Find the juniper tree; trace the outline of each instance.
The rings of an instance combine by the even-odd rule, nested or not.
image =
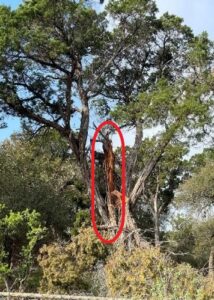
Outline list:
[[[71,150],[80,168],[89,193],[90,193],[90,163],[88,138],[90,124],[102,115],[105,119],[112,118],[125,128],[135,129],[134,145],[127,156],[127,202],[126,229],[133,233],[134,240],[140,242],[140,238],[132,212],[134,207],[144,191],[146,181],[163,155],[168,145],[185,134],[189,137],[201,137],[212,126],[213,88],[212,64],[213,60],[213,44],[205,33],[195,38],[190,28],[184,25],[181,18],[168,14],[158,17],[155,2],[151,0],[111,0],[104,12],[99,13],[85,1],[65,0],[52,1],[47,0],[26,1],[15,10],[4,6],[0,6],[0,96],[1,110],[8,114],[15,115],[29,121],[32,126],[53,127],[69,142]],[[141,170],[137,169],[138,153],[143,144],[143,131],[161,125],[162,131],[152,149],[150,157]],[[96,189],[97,211],[105,224],[110,223],[105,202],[98,189]]]

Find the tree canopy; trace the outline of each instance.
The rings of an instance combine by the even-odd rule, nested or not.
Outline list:
[[[36,240],[32,263],[38,271],[40,280],[36,288],[70,292],[77,287],[91,292],[94,287],[87,286],[86,281],[101,276],[105,295],[147,297],[168,296],[172,299],[212,299],[213,267],[214,263],[212,210],[213,206],[213,153],[214,75],[213,71],[214,45],[205,31],[196,36],[190,27],[186,26],[182,18],[168,13],[160,15],[155,0],[124,0],[96,1],[106,5],[99,10],[93,1],[81,0],[27,0],[15,9],[0,4],[0,127],[4,126],[8,115],[20,118],[23,131],[0,144],[0,204],[7,208],[0,230],[1,245],[0,260],[0,274],[8,275],[7,247],[4,242],[13,230],[5,220],[20,221],[13,226],[19,238],[19,224],[24,227],[26,236],[19,247],[28,248],[28,222],[34,217],[47,228],[46,241]],[[120,239],[111,248],[100,244],[90,227],[91,159],[91,139],[95,130],[103,120],[114,120],[125,134],[128,130],[131,135],[130,145],[126,146],[126,222]],[[115,131],[107,126],[97,137],[95,157],[96,179],[95,199],[98,228],[104,236],[111,237],[117,232],[120,223],[121,193],[121,166],[120,147],[114,148]],[[210,149],[190,159],[192,146],[197,145],[204,139],[208,140]],[[178,214],[181,207],[186,214],[184,223],[182,218],[174,216],[169,227],[170,213]],[[197,211],[201,212],[205,206],[210,215],[197,217]],[[22,270],[23,264],[23,255],[16,263]],[[193,267],[198,268],[208,278],[204,279]],[[13,290],[12,277],[7,288]],[[37,263],[35,258],[41,245],[40,253]],[[56,271],[63,267],[65,273]],[[135,265],[138,271],[132,275]],[[27,253],[31,256],[34,248]],[[191,216],[187,214],[190,206]],[[191,291],[197,289],[198,295]]]
[[[136,0],[110,1],[103,13],[99,13],[85,1],[78,1],[59,0],[53,6],[51,0],[39,0],[37,1],[26,1],[15,10],[1,5],[0,38],[1,42],[0,57],[1,78],[0,87],[0,98],[1,110],[7,114],[18,115],[33,128],[44,127],[54,128],[67,140],[79,166],[85,182],[90,193],[90,160],[88,154],[90,127],[99,117],[112,118],[124,127],[135,129],[135,143],[127,159],[127,199],[129,199],[128,212],[143,194],[146,181],[163,155],[168,145],[175,142],[179,137],[188,138],[188,142],[201,138],[212,128],[213,94],[213,75],[212,71],[213,53],[213,44],[205,33],[195,37],[190,28],[184,25],[181,18],[167,13],[158,17],[156,3],[151,0]],[[140,171],[136,169],[138,149],[143,146],[143,131],[160,125],[162,130],[156,140],[153,153]],[[108,211],[106,211],[105,200],[96,189],[97,209],[104,223],[108,223]],[[135,227],[130,210],[127,226]]]

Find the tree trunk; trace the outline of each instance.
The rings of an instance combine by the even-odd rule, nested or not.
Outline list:
[[[211,247],[211,249],[209,259],[209,263],[208,268],[209,276],[214,277],[214,247]]]
[[[8,293],[7,300],[11,300],[10,293],[10,289],[9,284],[6,278],[4,278],[4,281],[7,293]]]
[[[127,244],[129,248],[133,247],[135,245],[138,247],[147,248],[149,247],[149,243],[143,239],[142,234],[141,236],[140,230],[136,223],[134,218],[131,213],[130,208],[129,201],[126,205],[126,219],[125,223],[124,230],[123,238],[125,242],[125,244]]]
[[[155,246],[158,247],[160,247],[160,226],[159,217],[158,200],[158,194],[156,193],[155,197],[154,195],[153,204],[153,209],[154,227],[155,242]]]
[[[158,212],[156,215],[155,213],[154,219],[155,227],[154,225],[155,240],[155,247],[160,247],[160,230],[159,225],[160,227],[159,222],[159,217]]]

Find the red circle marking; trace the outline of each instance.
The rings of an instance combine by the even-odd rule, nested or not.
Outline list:
[[[125,207],[126,185],[126,154],[125,143],[123,135],[118,125],[112,121],[108,120],[101,123],[96,130],[94,136],[93,136],[91,152],[91,215],[92,223],[94,231],[98,238],[101,242],[107,244],[111,244],[115,242],[120,236],[123,230],[125,223],[125,213],[126,209]],[[110,125],[115,128],[119,135],[121,143],[122,167],[122,182],[121,186],[122,196],[121,220],[119,229],[116,235],[112,238],[108,240],[104,238],[103,237],[98,230],[96,223],[95,204],[95,146],[97,137],[101,129],[107,125]]]

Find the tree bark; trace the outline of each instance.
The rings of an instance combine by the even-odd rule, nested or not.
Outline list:
[[[154,217],[154,225],[155,241],[155,245],[156,247],[160,247],[160,228],[159,217],[159,213],[157,212],[155,212]]]
[[[11,300],[10,293],[10,289],[9,284],[6,278],[4,278],[4,281],[7,293],[8,293],[7,298],[7,300]]]
[[[209,276],[214,277],[214,247],[211,247],[210,253],[209,260],[208,268]]]
[[[153,198],[153,209],[154,225],[155,243],[155,245],[156,247],[160,247],[160,212],[158,202],[159,186],[160,188],[159,181],[159,175],[157,175],[157,184],[155,194]]]
[[[130,208],[129,201],[126,202],[128,202],[126,205],[126,219],[124,229],[124,234],[123,238],[126,242],[126,244],[131,245],[128,247],[133,247],[133,245],[136,245],[138,247],[147,248],[149,247],[149,243],[143,239],[142,234],[141,236],[140,230],[136,223],[134,218],[132,215]]]

